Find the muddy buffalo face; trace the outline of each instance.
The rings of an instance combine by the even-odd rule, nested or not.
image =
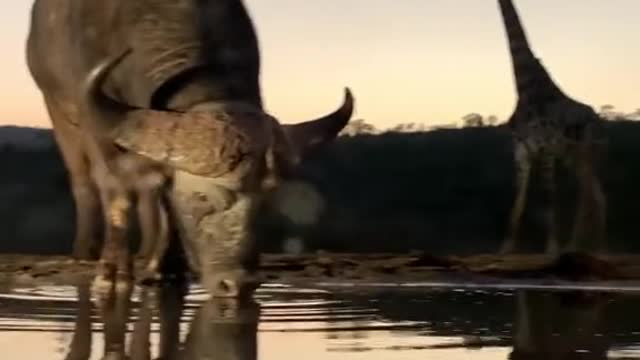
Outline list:
[[[117,57],[103,61],[91,71],[84,84],[85,101],[96,133],[105,134],[109,140],[128,150],[168,166],[173,174],[172,188],[169,193],[174,221],[186,250],[191,268],[200,275],[203,284],[213,296],[236,297],[251,293],[260,283],[254,276],[259,263],[255,236],[249,224],[257,203],[264,192],[278,185],[282,178],[286,178],[309,151],[332,140],[348,122],[353,112],[353,98],[349,90],[345,89],[345,101],[338,110],[321,118],[293,125],[282,125],[275,119],[256,106],[241,102],[208,102],[186,112],[162,111],[137,108],[117,102],[102,93],[101,87],[110,72],[130,51]]]

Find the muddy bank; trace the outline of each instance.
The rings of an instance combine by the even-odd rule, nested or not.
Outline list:
[[[343,254],[321,253],[303,256],[281,255],[264,255],[260,270],[267,283],[281,282],[294,283],[342,282],[349,283],[386,282],[391,283],[420,281],[424,282],[481,283],[519,280],[542,284],[598,283],[619,284],[629,286],[640,282],[640,256],[601,256],[595,257],[577,253],[564,255],[556,258],[543,255],[522,255],[500,256],[491,255],[436,257],[419,253],[403,255],[391,254]],[[92,278],[95,268],[95,261],[76,261],[67,257],[54,257],[11,255],[0,255],[0,281],[6,284],[73,284]],[[141,269],[143,264],[137,262],[136,269]]]

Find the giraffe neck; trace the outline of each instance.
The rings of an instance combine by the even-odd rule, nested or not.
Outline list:
[[[532,51],[517,11],[512,0],[499,0],[499,3],[509,45],[517,91],[520,102],[539,105],[546,102],[559,99],[565,95],[555,83],[547,71]]]

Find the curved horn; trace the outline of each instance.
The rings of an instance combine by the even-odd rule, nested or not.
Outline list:
[[[126,113],[135,109],[132,107],[115,101],[111,98],[104,95],[101,89],[108,76],[113,70],[119,64],[132,52],[132,48],[127,48],[119,55],[112,58],[107,58],[97,64],[88,74],[83,83],[81,92],[90,113],[98,113],[98,116],[88,116],[86,120],[88,125],[92,126],[94,131],[99,135],[103,134],[108,136],[111,132],[115,131]]]
[[[301,154],[302,156],[311,149],[324,144],[334,139],[350,120],[354,110],[354,97],[349,87],[344,87],[344,97],[342,105],[336,110],[329,114],[319,118],[301,123],[282,125],[288,136],[295,147]]]
[[[129,150],[154,160],[196,175],[207,176],[217,176],[229,171],[248,153],[258,147],[268,147],[261,143],[269,140],[251,135],[256,125],[260,128],[271,121],[269,116],[255,108],[236,104],[223,104],[219,108],[205,112],[190,112],[186,113],[138,108],[118,102],[106,96],[101,90],[103,84],[109,73],[131,50],[127,50],[120,55],[103,60],[89,73],[83,84],[83,95],[94,127],[115,143]]]

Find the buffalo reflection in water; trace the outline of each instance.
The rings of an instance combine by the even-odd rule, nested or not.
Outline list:
[[[199,307],[191,323],[184,343],[180,343],[180,322],[184,309],[185,285],[167,283],[156,287],[145,287],[141,289],[140,305],[127,348],[126,343],[127,324],[131,307],[130,298],[122,296],[119,298],[114,295],[99,309],[104,325],[104,347],[102,360],[151,360],[151,326],[154,315],[157,311],[160,328],[159,341],[157,351],[160,359],[165,360],[214,358],[222,360],[257,360],[257,329],[260,312],[259,306],[253,299],[211,298]],[[89,284],[78,286],[79,302],[73,337],[66,360],[89,360],[92,346],[91,325],[92,303],[90,297]]]
[[[126,328],[130,310],[130,300],[113,298],[100,309],[104,325],[104,340],[103,359],[151,360],[151,324],[156,311],[160,325],[160,335],[157,351],[161,360],[212,358],[226,360],[257,360],[257,330],[261,307],[252,299],[212,298],[197,309],[184,342],[180,343],[180,322],[185,306],[186,286],[166,284],[158,287],[142,288],[139,308],[126,351]],[[452,347],[475,348],[486,346],[512,346],[508,359],[515,360],[543,359],[548,360],[605,360],[612,340],[607,324],[605,310],[611,298],[610,294],[575,292],[547,292],[523,290],[515,293],[515,308],[514,325],[511,341],[505,339],[496,344],[483,344],[483,340],[466,342],[457,346],[453,344],[431,345],[423,347],[426,355],[431,349]],[[88,284],[78,287],[79,303],[73,338],[66,360],[89,360],[91,351],[91,303]],[[438,307],[437,301],[431,306]],[[439,336],[436,329],[434,335]]]

